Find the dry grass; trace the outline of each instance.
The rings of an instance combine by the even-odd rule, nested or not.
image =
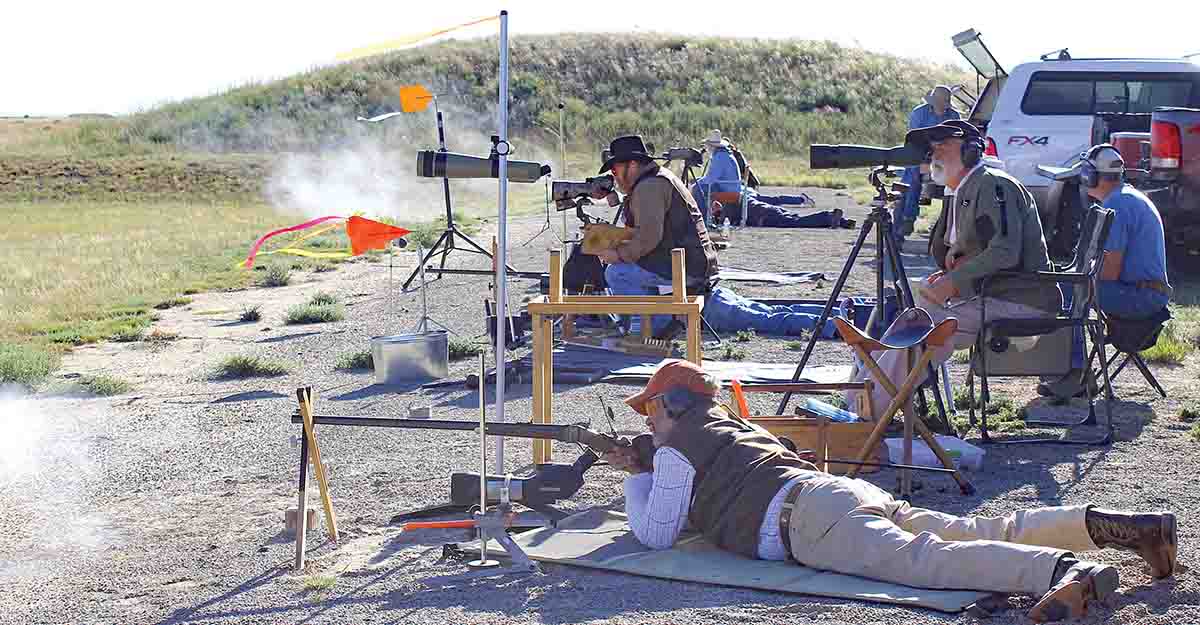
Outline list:
[[[256,356],[230,356],[220,363],[214,373],[214,377],[220,379],[241,379],[253,377],[272,377],[286,374],[290,368],[284,363],[266,359]]]

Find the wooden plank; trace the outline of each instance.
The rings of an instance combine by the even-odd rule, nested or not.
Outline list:
[[[651,315],[643,314],[641,316],[640,331],[640,335],[643,340],[652,338],[653,336],[652,330]]]
[[[686,354],[689,361],[697,365],[702,365],[702,346],[701,335],[702,325],[699,312],[694,312],[687,315],[686,327],[687,345],[687,349]]]
[[[561,250],[550,250],[549,271],[549,281],[550,281],[548,298],[551,303],[559,303],[563,301],[562,278],[562,271]]]
[[[532,405],[532,423],[545,423],[542,390],[546,383],[544,376],[545,372],[541,365],[543,343],[545,339],[542,335],[542,315],[532,313],[532,339],[533,377],[531,393]],[[536,463],[540,455],[539,440],[533,440],[533,455]]]
[[[553,327],[551,318],[543,316],[541,322],[541,328],[540,363],[542,371],[541,402],[541,423],[548,424],[552,422],[553,410],[552,394],[553,386],[553,344],[552,335]],[[550,440],[534,440],[534,463],[547,463],[551,461],[552,453],[552,445]]]
[[[672,296],[674,301],[678,303],[683,303],[687,301],[686,296],[686,274],[684,261],[685,257],[685,252],[683,248],[675,248],[671,250],[672,258]]]
[[[828,454],[828,446],[829,424],[828,417],[821,413],[818,417],[817,449],[816,466],[822,471],[828,473],[828,466],[827,462]]]
[[[632,315],[648,314],[653,315],[678,315],[683,316],[700,313],[702,305],[691,303],[680,304],[676,303],[667,304],[627,303],[614,302],[610,303],[542,303],[530,302],[525,306],[531,314],[554,315],[574,314],[579,315],[601,315],[609,313]]]
[[[304,387],[296,390],[300,406],[300,411],[304,424],[305,437],[309,441],[310,449],[310,460],[314,466],[314,472],[318,482],[320,495],[324,509],[327,529],[333,541],[338,543],[339,537],[335,513],[332,503],[325,468],[321,458],[319,446],[315,434],[315,429],[312,417],[312,387]]]
[[[306,491],[308,466],[308,439],[305,435],[301,441],[300,468],[298,486],[298,516],[296,524],[295,565],[296,572],[303,571],[305,565],[307,522],[307,495]]]

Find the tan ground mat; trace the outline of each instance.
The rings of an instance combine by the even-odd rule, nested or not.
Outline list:
[[[921,589],[815,570],[789,562],[775,562],[749,559],[717,549],[698,535],[682,538],[671,550],[657,551],[649,550],[637,542],[627,524],[625,514],[594,508],[565,518],[557,528],[542,528],[515,535],[514,539],[533,560],[602,569],[658,578],[848,599],[853,599],[927,608],[951,613],[958,612],[989,595],[981,592]]]

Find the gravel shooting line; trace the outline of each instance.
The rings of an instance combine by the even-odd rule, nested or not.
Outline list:
[[[985,619],[877,604],[675,582],[548,564],[534,574],[475,573],[456,560],[442,560],[442,544],[469,539],[466,529],[399,532],[391,517],[448,500],[450,473],[477,468],[478,438],[469,433],[326,427],[317,429],[342,536],[339,546],[328,540],[321,520],[309,535],[308,571],[293,572],[294,541],[283,529],[283,511],[296,505],[299,427],[290,423],[297,387],[312,385],[318,414],[406,417],[409,404],[429,401],[435,418],[476,420],[476,392],[453,386],[422,392],[375,385],[372,371],[334,369],[338,356],[369,349],[370,337],[411,331],[421,311],[416,294],[399,294],[399,284],[415,264],[408,252],[390,270],[386,262],[348,262],[332,273],[300,273],[288,287],[195,295],[188,306],[163,311],[155,328],[180,334],[176,341],[82,346],[66,357],[58,377],[107,373],[133,382],[134,390],[114,397],[66,396],[3,399],[6,432],[0,438],[0,505],[5,513],[0,545],[0,624],[320,623],[324,624],[565,623],[882,623],[1025,623],[1031,598],[1011,598],[1010,608]],[[968,473],[978,492],[966,498],[943,476],[921,475],[914,504],[954,513],[1004,514],[1016,508],[1089,502],[1112,508],[1173,509],[1179,517],[1179,569],[1174,578],[1153,583],[1136,555],[1112,550],[1086,556],[1119,567],[1122,587],[1109,606],[1097,606],[1083,623],[1200,623],[1200,588],[1188,569],[1196,548],[1194,518],[1200,495],[1193,485],[1200,447],[1177,416],[1183,403],[1200,397],[1196,356],[1180,367],[1153,366],[1171,396],[1163,401],[1131,369],[1117,383],[1117,442],[1109,448],[989,446],[982,470]],[[733,267],[825,272],[827,282],[788,286],[726,284],[748,297],[825,299],[850,249],[858,230],[736,230],[720,262]],[[464,338],[485,341],[482,300],[490,281],[487,277],[449,276],[429,284],[430,315]],[[637,386],[604,383],[588,386],[555,385],[555,423],[604,422],[598,397],[617,410],[617,430],[624,435],[644,431],[642,419],[621,403]],[[560,217],[554,214],[552,231],[540,233],[545,216],[516,218],[510,226],[511,264],[519,270],[545,271],[548,248],[559,246]],[[565,510],[600,506],[623,510],[622,474],[598,465]],[[334,293],[347,308],[344,321],[311,325],[283,325],[285,309],[319,291]],[[223,357],[245,354],[283,361],[290,371],[277,377],[214,381],[210,374]],[[787,348],[791,338],[758,336],[743,344],[751,361],[795,363],[802,352]],[[844,295],[872,295],[874,244],[870,244],[851,273]],[[506,410],[509,421],[529,419],[531,386],[509,383]],[[842,193],[807,188],[822,207],[839,207],[861,224],[867,212]],[[517,474],[531,467],[531,441],[507,439],[505,468]],[[821,341],[810,364],[849,364],[851,352],[840,342]],[[1001,380],[992,391],[1023,404],[1035,398],[1031,379]],[[903,255],[913,277],[931,271],[922,240],[912,239]],[[537,292],[536,282],[517,280],[509,287],[513,305]],[[485,258],[457,250],[449,266],[488,268]],[[478,368],[476,358],[451,363],[450,379],[461,379]],[[751,396],[755,414],[773,413],[777,396]],[[896,473],[885,469],[867,478],[889,491],[896,486]],[[238,322],[243,305],[261,305],[262,321]],[[558,444],[555,460],[575,458],[575,447]],[[962,384],[966,365],[950,366],[956,387]],[[494,228],[486,221],[476,239],[486,245]],[[314,479],[309,479],[309,505],[320,508]]]

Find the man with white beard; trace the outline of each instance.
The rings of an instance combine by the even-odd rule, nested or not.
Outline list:
[[[1062,307],[1062,296],[1056,284],[1002,279],[991,281],[986,306],[977,293],[983,279],[1001,271],[1035,272],[1049,270],[1050,265],[1042,227],[1034,198],[1020,182],[1002,170],[987,167],[982,161],[985,140],[979,130],[967,121],[953,120],[908,132],[905,143],[928,147],[932,155],[931,177],[954,195],[943,203],[943,210],[931,234],[930,252],[940,269],[913,285],[915,304],[928,311],[935,323],[952,316],[959,322],[953,343],[934,352],[934,367],[948,359],[955,350],[972,346],[981,327],[981,311],[985,308],[988,320],[1003,318],[1053,317]],[[903,350],[885,351],[877,362],[892,380],[903,380],[907,374],[907,356]],[[887,408],[892,396],[879,384],[874,385],[873,405],[881,411]],[[852,390],[849,405],[858,405]],[[865,378],[870,372],[863,370],[858,377]]]

